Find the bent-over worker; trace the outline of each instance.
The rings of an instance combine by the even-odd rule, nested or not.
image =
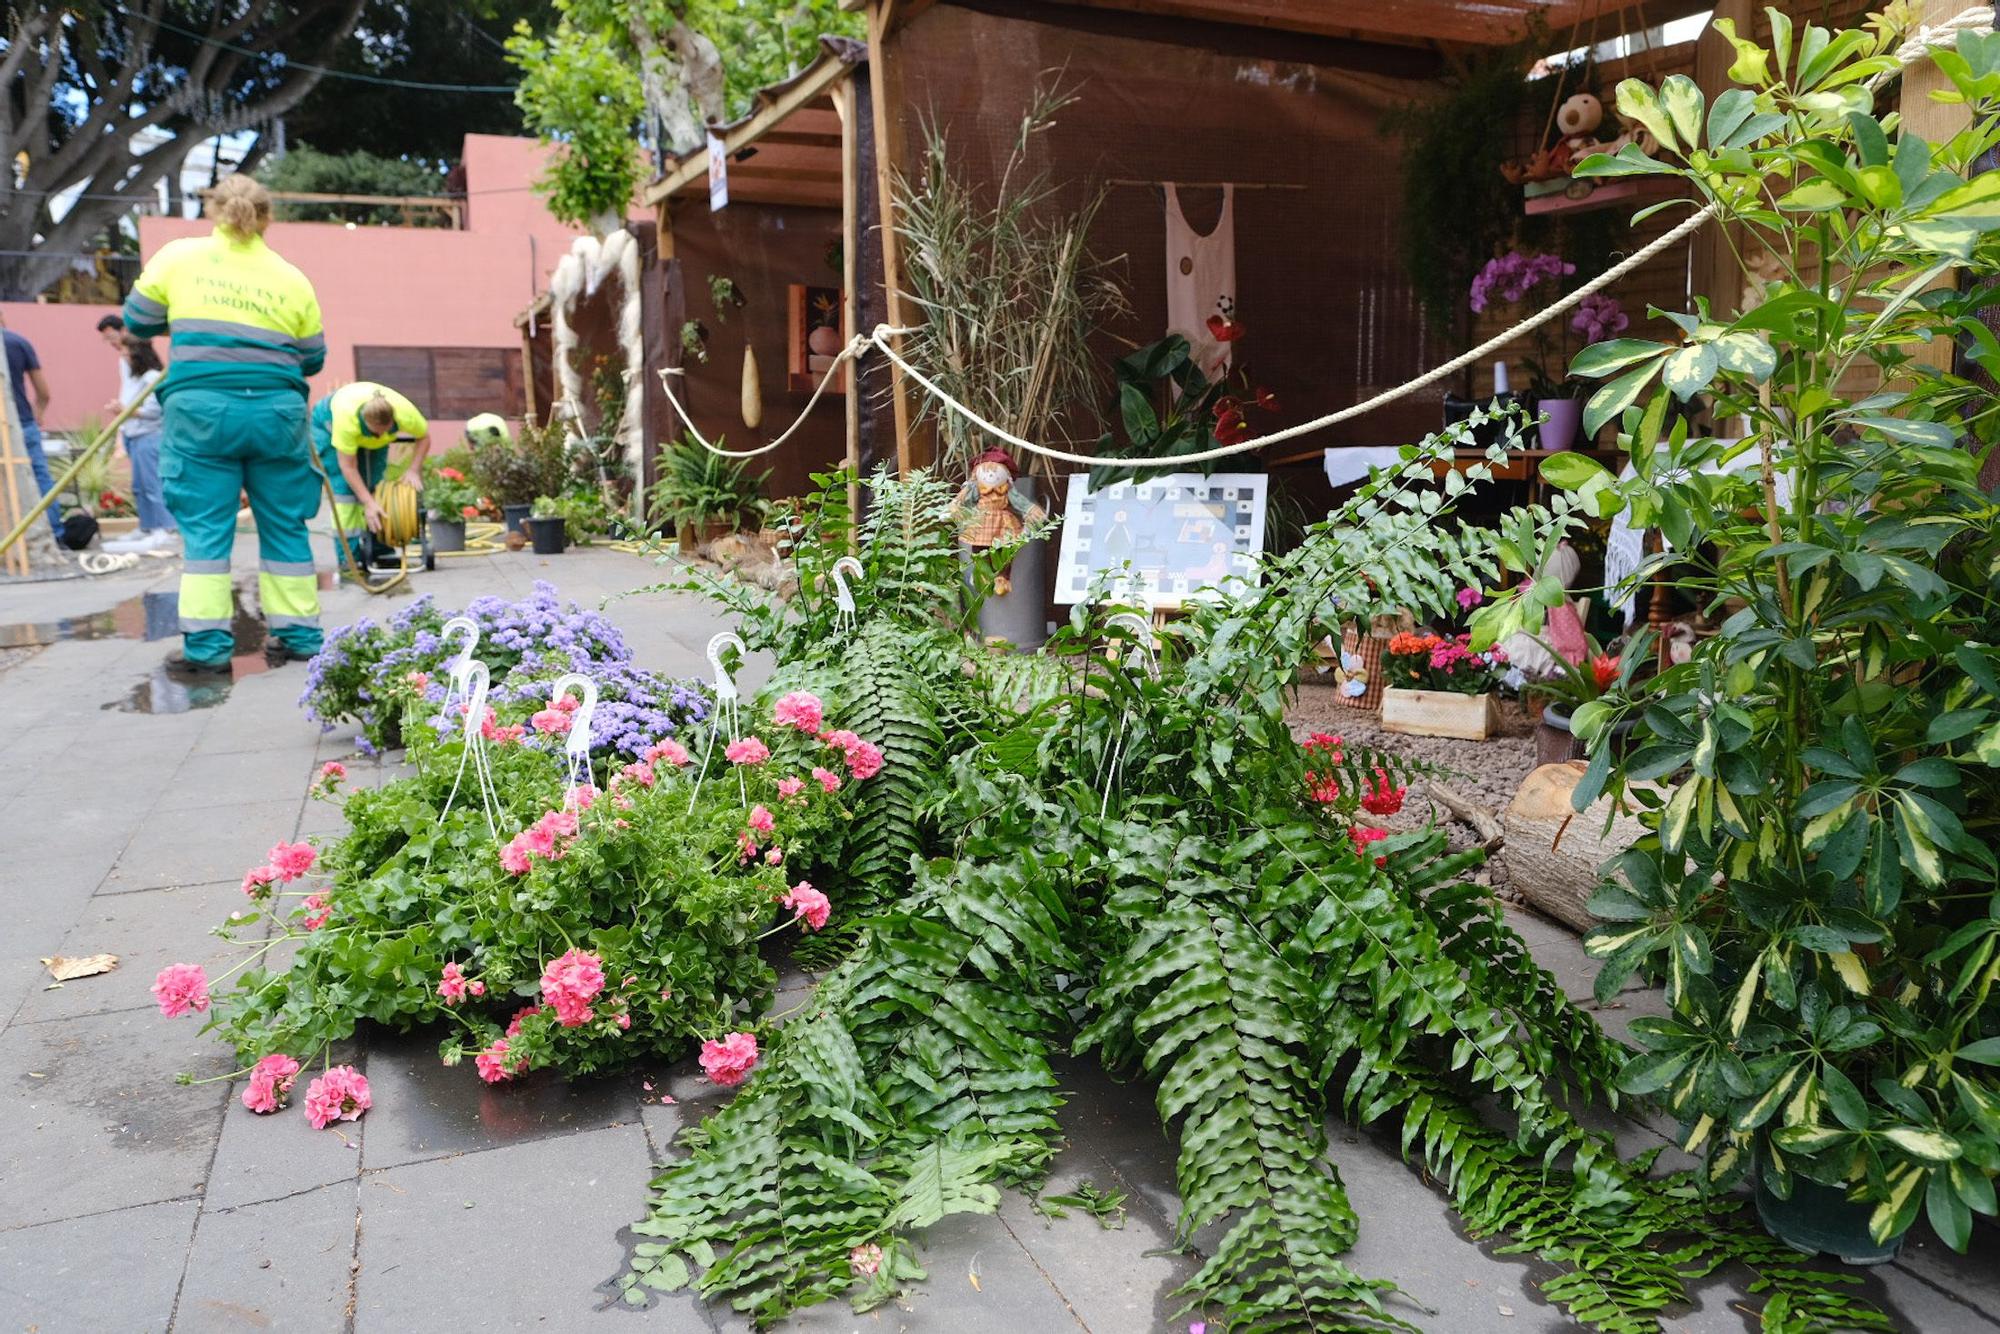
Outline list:
[[[125,326],[139,338],[169,334],[172,365],[157,389],[164,425],[160,470],[165,504],[182,532],[185,561],[178,594],[183,647],[168,658],[169,666],[200,672],[228,672],[234,651],[230,557],[234,545],[239,494],[247,494],[259,541],[261,610],[270,629],[264,652],[271,665],[318,652],[322,639],[317,584],[306,523],[318,509],[320,487],[306,455],[307,377],[320,371],[326,358],[320,308],[310,281],[262,240],[270,219],[270,199],[262,184],[238,174],[223,181],[209,197],[217,224],[209,236],[177,239],[163,246],[146,266],[122,309]]]
[[[336,541],[345,545],[360,565],[369,565],[366,534],[382,532],[384,512],[375,491],[387,482],[401,478],[421,493],[422,465],[430,445],[428,422],[409,399],[392,389],[370,381],[357,381],[337,389],[313,405],[310,420],[314,446],[333,489]],[[388,463],[389,446],[400,437],[416,441],[409,459],[393,467]]]

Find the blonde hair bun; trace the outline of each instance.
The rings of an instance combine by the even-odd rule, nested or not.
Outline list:
[[[242,238],[258,237],[264,233],[271,219],[271,203],[267,189],[252,177],[239,173],[225,179],[208,194],[209,205],[217,226]]]

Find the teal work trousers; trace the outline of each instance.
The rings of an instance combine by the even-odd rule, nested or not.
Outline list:
[[[161,473],[165,500],[182,533],[184,556],[179,609],[186,656],[197,663],[226,662],[234,653],[230,564],[240,494],[247,494],[258,534],[260,603],[271,635],[296,654],[316,654],[322,642],[318,593],[307,523],[320,505],[321,485],[307,458],[306,404],[294,390],[185,389],[172,393],[165,402]]]

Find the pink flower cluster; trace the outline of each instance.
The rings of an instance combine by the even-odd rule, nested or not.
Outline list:
[[[314,784],[316,790],[329,791],[344,781],[347,775],[346,767],[340,761],[327,761],[320,769]]]
[[[204,968],[197,964],[174,964],[160,970],[151,989],[164,1017],[175,1018],[187,1013],[206,1011],[211,1003]]]
[[[304,1110],[310,1124],[316,1129],[322,1129],[340,1120],[355,1121],[373,1105],[367,1078],[348,1064],[331,1068],[310,1083],[304,1102]]]
[[[803,879],[780,898],[781,905],[792,910],[795,919],[801,921],[806,928],[817,931],[825,926],[830,916],[830,902],[825,894]]]
[[[283,1106],[301,1068],[297,1061],[281,1053],[265,1055],[252,1069],[248,1085],[241,1094],[242,1104],[250,1111],[260,1114],[273,1114]]]
[[[305,896],[300,907],[305,911],[301,923],[308,932],[317,930],[325,926],[331,917],[331,909],[323,894],[316,893]]]
[[[685,768],[692,762],[692,758],[687,750],[679,743],[671,739],[666,739],[650,747],[642,757],[647,764],[654,764],[663,759],[677,768]]]
[[[822,767],[815,766],[811,771],[811,776],[818,781],[826,794],[831,794],[839,791],[843,784],[842,779],[836,774]]]
[[[589,1002],[602,992],[606,982],[601,959],[593,954],[572,948],[546,965],[541,978],[541,990],[544,1001],[555,1011],[558,1023],[565,1027],[579,1027],[596,1016]]]
[[[1575,273],[1575,266],[1555,255],[1546,253],[1525,254],[1515,251],[1488,261],[1473,281],[1470,291],[1470,307],[1475,312],[1482,312],[1493,302],[1509,304],[1522,300],[1542,284]]]
[[[732,764],[742,766],[758,766],[769,760],[771,753],[767,745],[755,735],[731,741],[725,748],[725,757]]]
[[[448,1005],[456,1005],[469,995],[475,998],[485,996],[486,986],[483,980],[466,978],[459,964],[455,961],[444,964],[437,990],[442,1000]]]
[[[841,729],[824,734],[821,739],[828,745],[842,752],[851,775],[858,780],[865,780],[880,772],[883,764],[883,754],[874,744],[862,739],[852,731]]]
[[[1570,321],[1570,328],[1581,335],[1589,342],[1599,342],[1623,332],[1629,325],[1629,318],[1615,299],[1603,293],[1592,293],[1580,301]]]
[[[757,1063],[759,1055],[757,1040],[753,1034],[738,1031],[729,1033],[721,1041],[705,1040],[698,1056],[700,1066],[709,1079],[720,1085],[733,1087],[742,1083]]]
[[[503,745],[522,741],[527,733],[523,724],[513,724],[503,727],[497,724],[495,715],[491,708],[485,708],[480,719],[480,733],[483,739],[495,745]],[[463,703],[459,706],[461,715],[470,713],[471,703]]]
[[[269,850],[266,864],[252,868],[244,874],[241,886],[243,892],[254,900],[262,900],[269,897],[272,885],[291,882],[309,872],[316,863],[317,851],[310,843],[280,841]]]
[[[774,720],[779,726],[790,727],[808,735],[816,735],[822,727],[824,714],[822,700],[806,691],[792,691],[780,697],[773,708]]]
[[[579,830],[579,819],[576,810],[552,810],[544,813],[534,824],[518,833],[502,848],[500,856],[503,867],[512,874],[521,875],[529,872],[536,857],[549,861],[560,859]],[[579,806],[586,809],[589,801],[580,801]],[[596,790],[590,789],[593,799]]]
[[[536,732],[548,735],[565,735],[570,731],[572,721],[569,714],[554,708],[539,711],[532,715],[530,722]]]
[[[1342,737],[1316,731],[1309,736],[1302,746],[1309,766],[1306,773],[1307,794],[1317,804],[1329,805],[1337,801],[1340,795],[1337,768],[1343,761]],[[1316,762],[1329,766],[1323,770],[1312,767]]]
[[[489,1084],[501,1082],[525,1072],[528,1067],[528,1058],[524,1056],[510,1061],[511,1041],[519,1034],[523,1021],[542,1012],[540,1006],[532,1004],[518,1011],[511,1019],[504,1035],[475,1056],[475,1066],[481,1079]]]

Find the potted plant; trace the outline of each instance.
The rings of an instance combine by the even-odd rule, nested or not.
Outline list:
[[[760,519],[766,506],[758,494],[769,473],[750,474],[747,463],[717,454],[689,437],[660,451],[657,480],[648,492],[648,514],[673,520],[680,550],[689,553],[723,535],[734,532]]]
[[[1572,719],[1576,709],[1597,699],[1621,681],[1621,656],[1605,652],[1595,638],[1585,635],[1585,652],[1574,662],[1548,643],[1541,642],[1555,666],[1550,675],[1529,679],[1522,687],[1523,698],[1541,705],[1536,734],[1536,765],[1558,763],[1585,758],[1587,751],[1572,729]],[[1619,725],[1628,734],[1632,724],[1628,719]]]
[[[427,508],[429,533],[433,550],[440,552],[464,551],[466,522],[479,514],[478,494],[465,471],[441,460],[425,463],[424,500]]]
[[[1392,637],[1382,653],[1382,666],[1387,685],[1382,694],[1381,722],[1385,731],[1483,741],[1499,731],[1497,691],[1506,666],[1506,654],[1498,648],[1473,649],[1469,632],[1447,637],[1432,633],[1401,633]]]
[[[567,541],[578,546],[589,546],[594,538],[612,535],[621,530],[625,517],[596,486],[578,485],[557,496],[537,497],[535,513],[546,515],[559,515],[565,520]]]
[[[1589,402],[1585,427],[1622,419],[1636,477],[1623,482],[1577,454],[1547,461],[1543,474],[1605,515],[1625,506],[1681,552],[1679,585],[1704,604],[1741,603],[1685,661],[1578,708],[1572,723],[1593,754],[1574,804],[1628,792],[1646,809],[1650,834],[1615,861],[1619,879],[1596,896],[1600,997],[1640,970],[1664,980],[1669,1014],[1633,1023],[1642,1049],[1623,1070],[1622,1087],[1671,1108],[1716,1189],[1755,1173],[1764,1224],[1791,1245],[1863,1261],[1887,1257],[1921,1213],[1949,1246],[1965,1249],[1975,1213],[1993,1214],[2000,1148],[2000,906],[1994,895],[2000,780],[2000,617],[1990,581],[2000,555],[1996,499],[1978,475],[1996,434],[1989,392],[1913,357],[1965,335],[2000,268],[1993,175],[1971,176],[2000,133],[2000,41],[1968,34],[1932,54],[1968,127],[1937,144],[1875,114],[1873,82],[1898,70],[1896,24],[1833,35],[1773,11],[1770,50],[1715,25],[1737,50],[1732,87],[1710,105],[1688,78],[1620,86],[1618,107],[1660,141],[1657,157],[1632,147],[1579,164],[1582,176],[1661,175],[1685,181],[1741,242],[1750,309],[1676,315],[1677,341],[1618,339],[1583,350],[1571,371],[1606,381]],[[1710,396],[1735,439],[1702,439],[1667,414],[1697,393]],[[1966,355],[1990,373],[2000,360],[1983,329]],[[1611,724],[1634,721],[1629,754],[1606,743]]]
[[[524,423],[517,437],[474,444],[472,456],[472,477],[480,494],[499,506],[508,532],[523,533],[536,496],[561,493],[569,477],[567,430],[553,421],[545,424]]]
[[[568,545],[567,521],[558,509],[556,500],[543,495],[532,503],[530,516],[526,521],[526,530],[535,553],[541,555],[561,554]]]
[[[1540,414],[1539,441],[1542,450],[1554,452],[1570,449],[1576,442],[1584,408],[1580,384],[1566,372],[1570,331],[1582,334],[1587,341],[1596,342],[1623,331],[1630,322],[1615,300],[1599,292],[1586,297],[1560,332],[1560,347],[1551,346],[1548,323],[1537,325],[1532,333],[1533,355],[1525,361],[1530,377],[1528,392]],[[1511,251],[1488,262],[1474,279],[1470,292],[1470,308],[1478,314],[1493,306],[1524,307],[1542,289],[1559,290],[1564,279],[1575,273],[1575,265],[1554,254]]]

